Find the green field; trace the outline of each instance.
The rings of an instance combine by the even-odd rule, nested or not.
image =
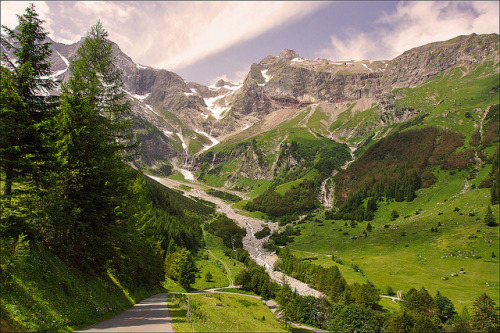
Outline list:
[[[194,294],[189,296],[190,310],[190,316],[193,323],[193,328],[187,321],[187,296],[174,296],[173,300],[169,299],[169,310],[173,319],[174,329],[177,332],[221,332],[247,331],[245,332],[285,332],[283,324],[278,321],[267,306],[260,300],[247,296],[242,295],[224,294],[218,293],[216,294]]]
[[[442,170],[438,174],[438,182],[429,188],[419,190],[417,198],[412,202],[378,202],[379,207],[374,220],[369,222],[374,227],[365,239],[363,234],[368,222],[362,222],[351,228],[350,221],[335,221],[325,220],[318,214],[321,223],[308,223],[298,225],[302,232],[289,246],[298,257],[309,257],[314,253],[319,254],[317,263],[326,266],[336,264],[329,256],[333,255],[338,259],[342,259],[341,271],[350,283],[361,280],[370,281],[384,293],[389,285],[395,290],[407,291],[411,288],[420,289],[423,285],[431,294],[435,294],[438,290],[452,300],[457,308],[461,310],[465,305],[470,307],[475,298],[485,292],[499,304],[499,227],[488,227],[484,224],[483,219],[489,200],[489,189],[473,189],[461,195],[467,172],[458,172],[453,175]],[[390,215],[394,209],[400,217],[392,221]],[[353,271],[351,265],[358,265],[363,273]],[[498,219],[498,205],[491,208]],[[459,273],[462,269],[467,273],[452,277],[451,273]],[[439,232],[430,232],[435,226]],[[492,259],[492,251],[496,257]],[[446,276],[449,280],[441,280]]]

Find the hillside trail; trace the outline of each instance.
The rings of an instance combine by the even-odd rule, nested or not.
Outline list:
[[[240,227],[245,228],[247,232],[243,240],[243,246],[253,260],[267,271],[271,279],[279,284],[286,283],[290,286],[292,290],[296,290],[298,294],[305,296],[324,297],[325,295],[319,291],[312,288],[300,281],[282,273],[274,270],[274,264],[278,258],[276,254],[268,251],[263,248],[263,244],[269,239],[269,235],[259,240],[255,237],[255,233],[262,229],[262,225],[266,225],[273,231],[279,229],[278,223],[274,222],[269,222],[259,219],[242,215],[235,211],[231,205],[218,198],[210,196],[202,189],[207,187],[193,182],[187,183],[167,178],[148,176],[151,178],[168,187],[182,190],[186,196],[199,198],[216,204],[217,208],[217,212],[224,214],[229,218],[235,221]],[[191,189],[185,190],[187,184]]]

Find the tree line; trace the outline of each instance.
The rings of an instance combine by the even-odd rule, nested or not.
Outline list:
[[[490,297],[484,294],[476,298],[470,310],[466,306],[460,315],[456,310],[453,302],[438,291],[433,298],[423,286],[420,290],[413,288],[403,294],[400,303],[400,310],[392,313],[384,312],[378,303],[379,299],[379,291],[369,283],[359,283],[347,284],[336,266],[329,268],[311,264],[308,259],[299,259],[292,255],[288,249],[284,248],[280,251],[278,268],[287,274],[309,284],[326,294],[327,298],[304,297],[297,294],[287,285],[272,285],[273,282],[266,279],[264,270],[254,268],[239,274],[246,278],[237,277],[237,283],[242,281],[244,287],[259,294],[273,292],[280,307],[281,317],[287,321],[299,322],[335,332],[472,332],[496,332],[500,327],[500,309]]]

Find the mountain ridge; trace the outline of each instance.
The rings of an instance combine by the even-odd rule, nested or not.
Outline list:
[[[436,42],[420,46],[407,51],[391,60],[335,61],[324,59],[307,59],[292,50],[285,49],[277,56],[268,56],[250,66],[249,72],[241,84],[220,81],[210,86],[187,81],[174,72],[137,64],[113,42],[113,50],[117,67],[122,70],[125,88],[132,103],[136,132],[147,132],[147,134],[138,134],[143,142],[143,150],[137,166],[144,165],[150,167],[167,164],[176,169],[189,168],[187,163],[192,166],[198,155],[227,138],[235,138],[243,131],[257,135],[265,129],[269,130],[308,107],[321,105],[323,114],[315,131],[337,141],[349,140],[356,136],[365,137],[371,133],[380,138],[388,133],[387,126],[404,122],[419,114],[420,110],[400,106],[396,101],[402,98],[393,92],[399,89],[416,87],[449,68],[463,66],[467,67],[489,60],[498,61],[498,34],[459,36],[447,41]],[[68,45],[49,40],[53,42],[52,67],[54,77],[63,81],[69,77],[68,62],[82,41]],[[374,107],[372,129],[358,136],[359,124],[348,125],[348,119]],[[153,135],[147,128],[157,128],[159,133]],[[359,146],[363,140],[357,140],[354,144]]]

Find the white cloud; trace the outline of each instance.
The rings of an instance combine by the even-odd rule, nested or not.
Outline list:
[[[207,56],[221,51],[233,45],[253,38],[275,27],[308,14],[317,9],[322,4],[305,2],[257,2],[185,2],[172,5],[162,4],[157,7],[158,12],[149,19],[139,19],[147,25],[147,31],[154,32],[146,35],[140,45],[145,53],[134,51],[137,45],[126,45],[125,40],[123,48],[131,54],[140,57],[147,53],[151,60],[150,64],[156,67],[174,69],[185,67]]]
[[[205,57],[224,50],[235,44],[254,38],[273,28],[303,17],[317,10],[325,4],[321,2],[226,1],[198,1],[172,2],[168,1],[138,2],[117,2],[95,1],[89,2],[49,1],[50,17],[53,23],[48,30],[54,40],[67,43],[78,41],[99,18],[109,33],[110,39],[114,41],[137,62],[159,68],[174,70],[185,67]]]
[[[35,10],[39,15],[39,19],[47,21],[46,22],[44,27],[47,31],[51,23],[50,19],[48,17],[49,8],[45,1],[0,1],[1,11],[1,24],[6,26],[11,29],[17,28],[18,23],[18,19],[16,15],[23,15],[27,7],[32,3],[35,5]]]
[[[229,74],[219,75],[214,77],[208,82],[216,82],[221,79],[227,82],[239,83],[243,82],[245,78],[248,73],[250,66],[250,64],[244,64],[246,65],[242,66],[240,70],[238,70],[232,71],[232,73],[228,75]]]
[[[396,11],[384,14],[374,25],[370,32],[357,32],[351,31],[346,39],[341,39],[336,36],[331,36],[331,47],[320,51],[318,55],[335,60],[368,60],[391,59],[409,49],[435,41],[447,40],[460,35],[491,33],[499,33],[498,23],[499,19],[499,4],[495,2],[416,2],[402,2],[398,4]]]

